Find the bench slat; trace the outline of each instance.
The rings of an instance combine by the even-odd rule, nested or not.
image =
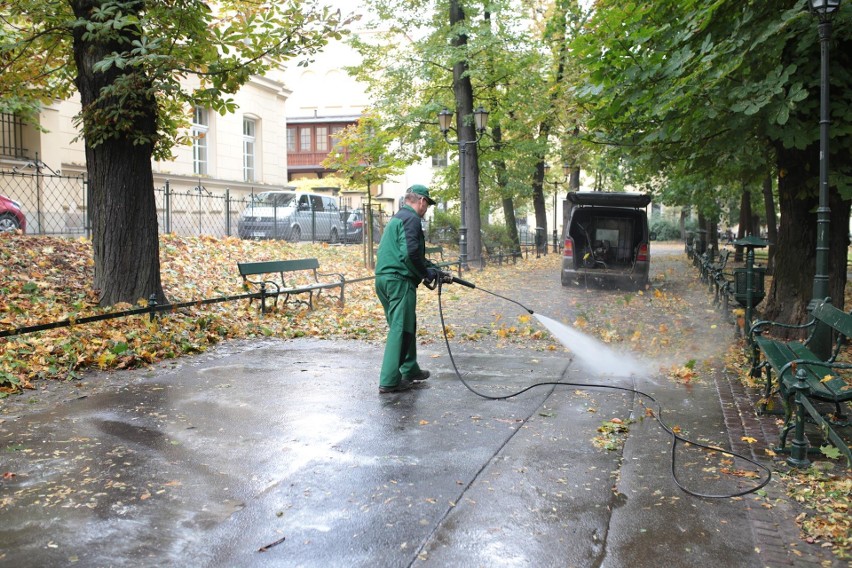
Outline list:
[[[317,258],[310,258],[308,259],[295,259],[276,261],[263,261],[259,262],[237,263],[241,276],[277,273],[284,272],[304,270],[314,270],[319,268],[319,263]]]

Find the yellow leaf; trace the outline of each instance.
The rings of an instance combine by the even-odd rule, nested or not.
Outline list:
[[[742,440],[743,441],[749,444],[752,444],[758,441],[756,439],[752,437],[745,436],[741,438]]]
[[[422,420],[418,423],[421,425],[427,425],[430,423],[426,420]]]
[[[825,383],[830,381],[834,378],[832,375],[828,374],[823,377],[820,382]]]
[[[661,298],[663,297],[663,293],[658,289],[654,289],[654,297],[657,298]]]

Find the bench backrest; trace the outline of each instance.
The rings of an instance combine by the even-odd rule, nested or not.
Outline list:
[[[443,248],[440,246],[427,246],[425,249],[425,255],[428,257],[436,253],[440,259],[443,260]]]
[[[852,338],[852,315],[849,314],[839,309],[829,302],[824,301],[816,305],[812,312],[812,316],[816,319],[828,325],[843,335]]]
[[[245,277],[251,275],[279,273],[303,270],[315,270],[319,268],[319,263],[317,258],[309,258],[307,259],[299,259],[275,261],[250,262],[246,263],[238,263],[238,268],[241,276]]]

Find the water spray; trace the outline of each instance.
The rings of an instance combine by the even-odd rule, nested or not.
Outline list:
[[[511,394],[500,396],[487,395],[476,390],[466,382],[456,364],[447,334],[441,299],[442,285],[454,283],[489,294],[514,304],[535,317],[552,333],[554,320],[541,316],[518,301],[477,286],[473,283],[457,277],[448,272],[440,271],[434,281],[424,284],[430,289],[438,288],[438,303],[441,326],[448,355],[456,376],[465,387],[475,395],[490,400],[506,400],[517,396],[534,388],[544,386],[569,386],[579,388],[599,388],[629,392],[651,401],[656,407],[653,416],[657,422],[672,438],[671,456],[671,475],[676,485],[685,492],[696,497],[718,499],[740,497],[760,490],[771,481],[771,470],[765,466],[752,459],[729,450],[692,441],[678,434],[662,420],[662,406],[653,396],[635,388],[623,387],[609,384],[579,383],[553,381],[536,383]],[[765,472],[766,476],[756,487],[730,494],[705,494],[690,490],[681,483],[676,474],[676,450],[678,442],[741,459],[752,464]],[[635,373],[630,373],[631,378],[635,377]]]

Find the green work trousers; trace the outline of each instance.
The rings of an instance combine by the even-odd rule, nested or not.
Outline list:
[[[389,276],[376,276],[376,293],[383,307],[389,328],[385,348],[380,375],[380,387],[390,387],[398,385],[403,375],[407,376],[419,373],[420,369],[417,362],[416,343],[416,287],[410,280]]]

